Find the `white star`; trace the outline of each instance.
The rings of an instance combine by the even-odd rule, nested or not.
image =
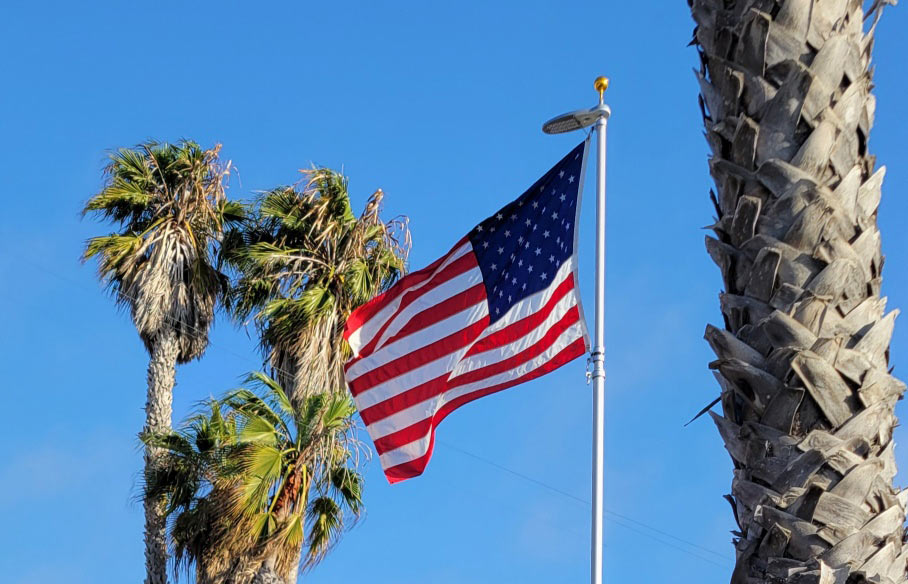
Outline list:
[[[496,228],[497,227],[494,226],[490,227],[490,232],[495,232]]]
[[[533,231],[536,231],[537,229],[537,224],[533,224]]]
[[[537,256],[541,254],[541,248],[537,247],[534,252]]]
[[[530,226],[532,222],[530,221],[532,220],[528,219],[525,221],[525,225],[528,226]]]
[[[500,297],[503,297],[503,291],[500,291],[499,294]]]
[[[566,198],[566,196],[565,194],[561,194],[559,198],[561,202],[564,202]]]
[[[500,309],[498,308],[496,308],[496,314],[500,314]]]
[[[512,301],[512,297],[510,294],[508,297],[508,302],[511,302]]]
[[[518,239],[518,242],[522,244],[524,240],[524,239],[521,235]]]
[[[501,254],[503,254],[504,250],[503,246],[498,248],[498,253]]]
[[[503,219],[503,215],[501,213],[497,213],[499,214],[496,214],[496,219],[500,220],[499,221]]]
[[[542,280],[546,280],[547,279],[547,275],[544,271],[540,276],[540,277]]]
[[[522,207],[523,205],[523,201],[519,201],[518,203],[519,204],[517,205]]]
[[[565,173],[563,169],[562,171],[559,172],[559,177],[562,178],[563,178]]]
[[[496,271],[497,269],[497,264],[493,263],[492,262],[491,267],[490,265],[491,270]]]
[[[557,212],[553,212],[552,214],[552,218],[553,220],[558,218],[558,214]]]
[[[517,215],[516,214],[512,214],[510,217],[512,221],[517,219]]]
[[[554,255],[550,255],[549,261],[554,263],[555,259]]]
[[[528,268],[528,273],[532,273],[533,269],[534,269],[532,265],[531,264]]]
[[[506,230],[504,233],[505,237],[510,237],[511,233],[509,230]]]
[[[529,241],[526,241],[524,245],[524,247],[528,249],[530,246],[530,245]]]
[[[551,233],[547,230],[546,229],[543,233],[544,238],[548,238],[550,234]]]
[[[532,206],[533,206],[534,209],[538,208],[538,201],[534,201]]]
[[[567,224],[566,222],[565,229],[569,231],[571,224],[569,221]]]
[[[573,183],[574,182],[574,178],[575,178],[572,174],[569,178],[569,183]]]
[[[522,259],[518,261],[518,267],[522,267],[523,263]]]
[[[522,290],[525,290],[527,285],[525,282],[523,285],[522,283]]]
[[[483,231],[483,227],[482,225],[478,225],[476,229],[477,232],[481,232]]]
[[[557,189],[553,188],[552,187],[551,194],[556,194],[556,190]]]
[[[487,249],[489,245],[488,241],[484,241],[482,245],[483,248],[486,249]]]
[[[515,285],[516,285],[517,281],[516,277],[512,279],[512,284]]]
[[[513,252],[511,255],[510,253],[510,259],[513,260],[514,260],[516,256],[515,255]]]

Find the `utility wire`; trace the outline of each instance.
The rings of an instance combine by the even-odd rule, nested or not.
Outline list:
[[[604,512],[611,522],[672,548],[723,569],[729,567],[711,559],[662,539],[653,534],[657,534],[727,561],[727,556],[713,550],[689,541],[637,520],[605,508]],[[534,478],[442,440],[436,439],[437,443],[523,480],[529,482],[582,504],[589,507],[591,502]],[[30,263],[29,265],[55,277],[86,290],[89,288],[81,283],[36,263]],[[209,348],[216,348],[251,362],[256,360],[222,345],[217,345],[209,339],[208,344]],[[173,324],[180,324],[200,334],[207,336],[207,331],[203,331],[189,323],[183,322],[168,315],[164,316]],[[135,302],[139,301],[135,298],[118,290],[117,294]],[[654,533],[640,530],[624,522],[639,526]],[[289,375],[286,371],[272,366],[273,370]]]
[[[720,567],[728,567],[694,553],[689,550],[678,547],[668,542],[663,541],[649,533],[643,532],[623,523],[628,522],[649,530],[659,535],[676,541],[726,561],[729,556],[679,537],[667,532],[606,508],[604,510],[605,514],[611,516],[610,520],[626,528],[687,553]],[[587,506],[590,506],[590,502],[584,499],[532,477],[504,466],[491,460],[463,449],[448,442],[436,438],[436,442],[448,448],[505,472]]]

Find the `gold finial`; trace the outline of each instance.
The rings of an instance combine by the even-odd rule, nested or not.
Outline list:
[[[595,78],[594,84],[594,88],[599,92],[600,104],[604,103],[604,98],[603,93],[608,89],[609,85],[609,78],[602,76]]]

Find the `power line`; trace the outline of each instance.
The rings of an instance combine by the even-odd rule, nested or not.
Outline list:
[[[727,561],[728,556],[698,544],[679,537],[665,531],[609,509],[604,509],[605,514],[609,516],[609,520],[628,529],[683,552],[719,567],[726,568],[727,566],[661,539],[650,533],[644,532],[624,523],[628,522],[639,526],[661,536],[665,537]],[[590,506],[590,502],[582,498],[520,472],[504,466],[498,463],[449,443],[436,438],[437,443],[526,481],[537,485],[586,506]]]

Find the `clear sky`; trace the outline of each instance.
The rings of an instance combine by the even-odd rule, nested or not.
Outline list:
[[[7,3],[0,24],[0,169],[2,196],[0,219],[0,361],[6,381],[0,451],[0,572],[10,584],[138,582],[143,578],[142,513],[135,486],[142,460],[135,435],[142,425],[147,357],[127,315],[116,311],[95,280],[94,268],[77,262],[83,240],[109,228],[78,217],[82,203],[100,187],[105,151],[151,138],[223,143],[223,154],[239,168],[230,185],[230,196],[248,199],[255,191],[298,180],[297,169],[316,163],[345,171],[357,209],[378,186],[386,191],[385,213],[409,215],[414,238],[413,269],[433,261],[478,221],[518,195],[583,137],[542,135],[540,124],[557,113],[594,104],[593,78],[610,75],[609,192],[606,578],[615,581],[727,583],[733,561],[730,508],[721,496],[730,489],[731,463],[710,421],[681,426],[719,391],[706,366],[713,357],[701,335],[707,322],[719,323],[720,276],[704,251],[702,226],[712,223],[706,155],[692,69],[697,64],[686,1],[648,2],[125,2]],[[374,460],[367,465],[366,514],[326,561],[305,577],[308,582],[428,583],[584,582],[588,571],[590,395],[581,359],[546,377],[471,404],[449,417],[438,430],[439,444],[425,476],[391,487]],[[890,9],[880,27],[876,49],[877,121],[870,147],[888,167],[880,220],[887,259],[884,288],[892,307],[908,306],[908,163],[904,109],[908,11]],[[176,422],[200,399],[225,391],[261,362],[249,335],[221,318],[204,359],[178,369],[175,403]],[[581,279],[588,316],[592,316],[592,178],[588,178],[586,218],[581,227]],[[908,324],[896,328],[892,354],[896,372],[905,375]],[[899,464],[908,465],[908,449],[897,449]]]

